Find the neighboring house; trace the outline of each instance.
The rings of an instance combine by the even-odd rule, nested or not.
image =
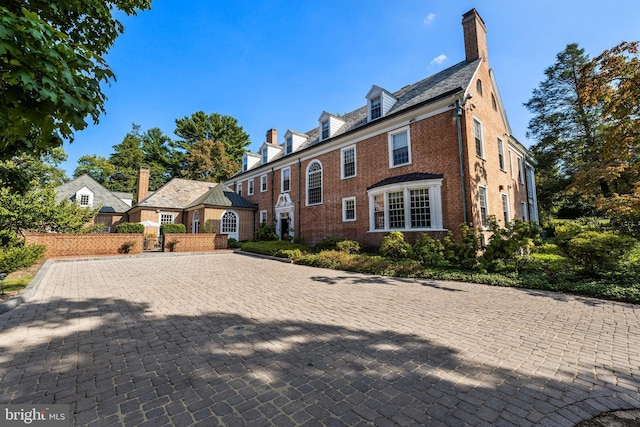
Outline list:
[[[253,233],[256,226],[255,219],[255,206],[229,188],[222,184],[174,178],[150,195],[148,191],[149,175],[149,168],[143,167],[139,170],[137,189],[140,201],[128,211],[129,222],[149,224],[147,231],[158,235],[159,225],[169,223],[184,224],[188,233],[200,233],[203,226],[209,221],[213,222],[213,229],[215,233],[227,234],[229,238],[234,238],[238,240],[248,240],[253,238]]]
[[[132,193],[113,192],[107,189],[88,175],[84,174],[55,188],[56,196],[58,202],[66,199],[79,205],[91,208],[100,208],[98,214],[93,221],[96,224],[103,224],[108,227],[109,231],[115,231],[115,226],[122,222],[126,222],[126,211],[131,208],[132,200]]]
[[[378,245],[389,231],[403,231],[411,241],[424,232],[442,238],[449,229],[458,235],[459,224],[468,223],[480,230],[485,229],[489,215],[495,215],[500,224],[516,219],[537,221],[537,205],[534,176],[534,160],[529,152],[512,134],[493,73],[488,61],[485,23],[474,8],[462,16],[466,59],[425,79],[392,92],[375,85],[364,96],[365,105],[347,114],[336,115],[323,111],[318,120],[318,126],[305,133],[287,129],[282,142],[278,143],[276,130],[271,128],[258,154],[246,153],[243,159],[242,171],[227,181],[227,185],[257,206],[256,222],[272,225],[281,237],[287,234],[302,237],[307,244],[314,244],[326,237],[339,236],[356,240],[365,245]]]

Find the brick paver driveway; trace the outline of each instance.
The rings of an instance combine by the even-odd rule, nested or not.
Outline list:
[[[0,316],[0,403],[70,403],[76,425],[316,425],[571,425],[608,410],[640,408],[640,307],[563,295],[469,284],[384,278],[297,266],[230,253],[222,254],[121,258],[53,263],[33,299]]]

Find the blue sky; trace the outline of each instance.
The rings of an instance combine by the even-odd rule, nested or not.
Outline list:
[[[514,135],[527,146],[533,143],[524,137],[531,116],[523,105],[544,76],[544,70],[555,62],[555,56],[570,43],[577,43],[592,57],[624,40],[640,40],[640,4],[637,0],[529,1],[497,0],[396,0],[339,0],[309,1],[270,0],[245,2],[201,0],[153,0],[151,10],[132,17],[124,17],[125,33],[119,37],[106,58],[118,79],[103,89],[108,98],[100,123],[77,133],[74,143],[64,145],[69,158],[62,166],[70,177],[80,156],[90,153],[108,157],[135,123],[146,130],[155,126],[174,139],[175,120],[200,110],[234,116],[251,137],[250,150],[256,152],[269,128],[277,128],[280,142],[287,129],[305,132],[315,127],[323,109],[332,113],[346,113],[366,104],[365,96],[374,83],[392,92],[464,60],[461,15],[475,6],[487,25],[489,64],[494,70]]]

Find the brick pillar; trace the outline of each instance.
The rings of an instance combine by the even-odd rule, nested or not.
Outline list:
[[[475,8],[474,8],[463,15],[462,25],[463,27],[466,61],[472,61],[481,57],[488,62],[486,32],[486,27],[482,19]]]
[[[141,166],[138,173],[137,182],[137,186],[136,201],[137,203],[141,201],[147,197],[149,189],[149,168],[145,166]]]

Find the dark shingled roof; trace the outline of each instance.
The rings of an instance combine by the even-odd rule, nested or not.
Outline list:
[[[441,179],[445,176],[443,174],[423,173],[417,172],[386,178],[368,187],[367,190],[392,184],[396,184],[406,182],[418,181],[434,179]]]
[[[480,63],[481,59],[477,59],[469,62],[463,61],[413,84],[406,86],[391,94],[398,100],[387,113],[385,117],[407,110],[420,104],[431,101],[457,90],[463,90],[467,88]],[[345,122],[330,139],[322,141],[319,140],[319,132],[317,126],[304,134],[308,138],[292,154],[322,143],[371,123],[367,121],[367,105],[337,117]],[[270,163],[284,157],[284,150],[273,157]],[[258,164],[248,170],[256,169],[264,165]],[[235,176],[242,175],[247,172],[239,172]],[[300,132],[291,131],[300,136]]]
[[[99,213],[123,213],[130,209],[130,206],[125,203],[115,194],[86,174],[84,174],[55,188],[56,196],[56,200],[60,202],[65,199],[75,201],[76,192],[84,187],[86,187],[93,192],[93,207],[101,206]],[[127,195],[129,200],[133,197],[130,193],[117,193],[120,195]]]
[[[188,207],[189,208],[200,205],[215,206],[229,207],[246,208],[255,208],[254,204],[251,203],[225,185],[223,184],[219,184],[192,202]]]

